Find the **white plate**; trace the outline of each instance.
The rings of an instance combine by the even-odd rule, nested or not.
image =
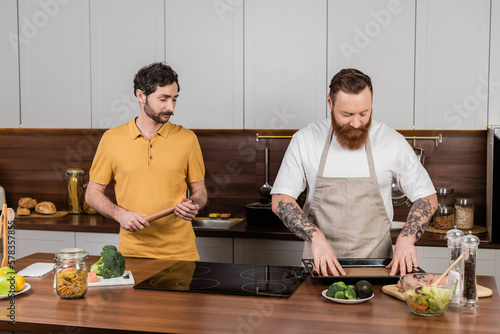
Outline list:
[[[24,287],[21,291],[15,292],[14,291],[14,295],[17,295],[23,293],[27,291],[31,288],[31,285],[29,283],[25,283],[25,285]],[[6,294],[8,295],[0,295],[0,299],[5,299],[10,297],[12,295]]]
[[[405,223],[406,222],[394,221],[393,221],[391,225],[391,230],[401,230]]]
[[[365,302],[373,298],[374,296],[374,294],[373,293],[370,297],[362,299],[350,300],[344,299],[340,299],[332,298],[327,296],[326,293],[329,290],[327,289],[322,292],[323,297],[324,297],[329,300],[337,303],[346,304],[357,304]]]

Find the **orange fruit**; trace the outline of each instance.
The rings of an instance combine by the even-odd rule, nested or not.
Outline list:
[[[15,274],[15,292],[21,291],[24,288],[25,284],[25,279],[21,275]]]

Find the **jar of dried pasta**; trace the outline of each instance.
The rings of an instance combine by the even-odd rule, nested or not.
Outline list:
[[[83,298],[87,291],[87,270],[86,261],[88,254],[85,250],[78,248],[66,248],[60,250],[56,255],[55,260],[56,290],[59,296],[64,299],[74,299]]]
[[[455,201],[455,225],[460,229],[472,229],[474,225],[474,200],[470,198],[457,198]]]

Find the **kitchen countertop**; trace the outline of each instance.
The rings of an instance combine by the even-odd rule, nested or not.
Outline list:
[[[119,233],[119,224],[113,220],[99,215],[91,215],[83,214],[81,215],[71,215],[61,218],[20,218],[16,219],[16,229],[33,230],[60,231],[87,232],[108,233]],[[283,225],[267,226],[250,226],[244,221],[228,229],[207,229],[195,228],[196,236],[203,237],[253,238],[283,240],[300,240]],[[442,234],[426,232],[416,244],[418,246],[447,246],[446,235]],[[479,248],[500,249],[500,243],[493,243],[489,242],[487,233],[477,234],[481,241]],[[390,231],[393,242],[394,244],[400,231]]]
[[[412,314],[406,304],[381,292],[381,286],[374,285],[375,297],[365,303],[350,305],[332,303],[321,296],[321,291],[327,288],[328,283],[317,281],[309,277],[290,298],[278,298],[167,291],[133,289],[131,285],[90,287],[84,299],[64,300],[59,298],[53,287],[53,274],[49,273],[41,278],[25,278],[31,286],[30,290],[11,299],[0,300],[0,307],[4,310],[0,319],[0,331],[44,332],[113,333],[129,331],[128,333],[152,332],[171,333],[345,333],[353,332],[362,333],[497,333],[500,325],[500,298],[493,276],[478,276],[478,283],[493,290],[493,297],[479,298],[479,315],[475,317],[460,316],[458,308],[450,307],[443,316],[425,317]],[[126,258],[126,269],[132,271],[136,284],[174,263],[166,260]],[[53,262],[53,254],[36,253],[16,261],[16,271],[36,262]],[[15,317],[15,327],[9,324],[9,315]],[[94,263],[99,257],[89,257],[88,263]]]

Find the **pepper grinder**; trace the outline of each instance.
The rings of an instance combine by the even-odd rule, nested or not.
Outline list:
[[[480,242],[478,237],[474,236],[469,230],[469,233],[463,237],[462,236],[461,242],[463,258],[462,263],[462,288],[461,311],[461,315],[472,316],[477,316],[479,313],[479,307],[477,291],[476,270],[478,246]]]
[[[455,226],[453,229],[449,230],[446,234],[447,242],[449,253],[449,266],[462,254],[461,240],[464,235],[464,233]],[[449,277],[456,278],[457,283],[454,295],[450,305],[459,306],[461,301],[461,266],[456,266],[449,272]]]

